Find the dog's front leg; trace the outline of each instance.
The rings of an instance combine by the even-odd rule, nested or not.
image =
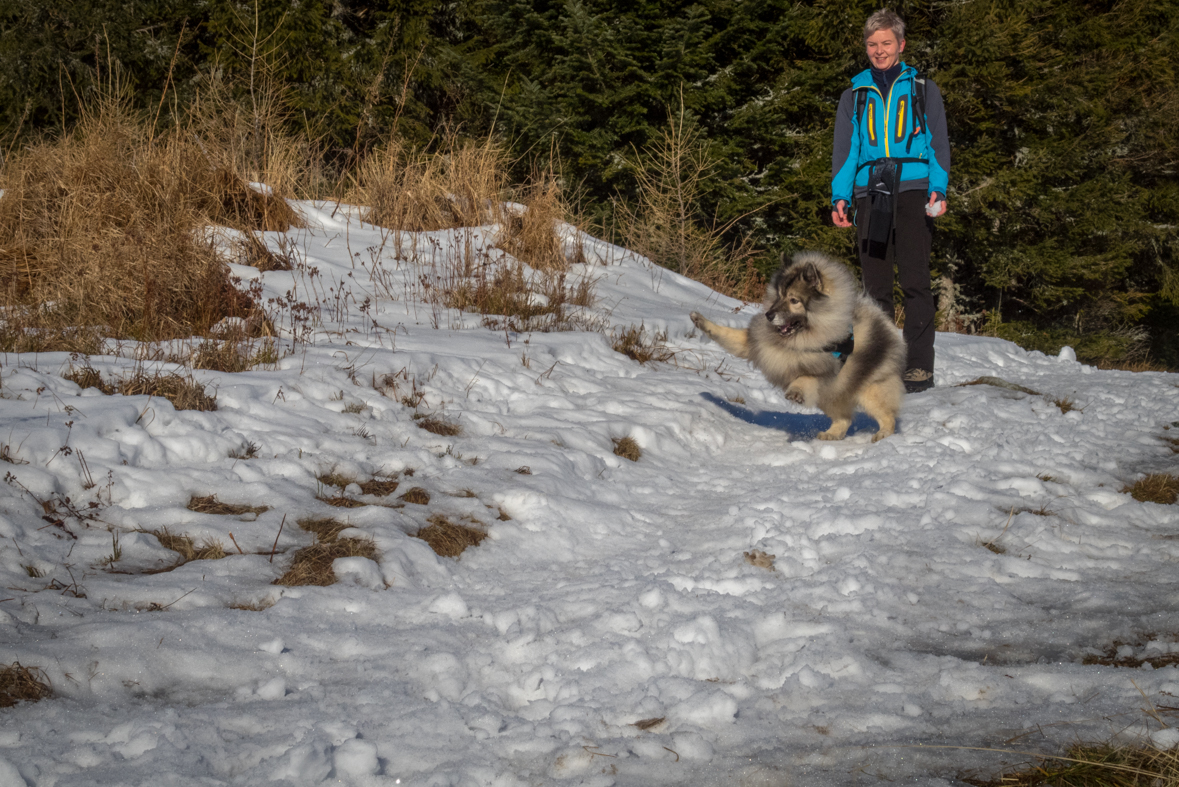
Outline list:
[[[749,352],[748,329],[741,329],[723,326],[714,323],[696,312],[691,312],[690,317],[696,326],[728,352],[741,358],[749,358]]]
[[[792,381],[785,391],[785,397],[789,400],[805,406],[815,407],[818,401],[818,392],[819,382],[817,378],[809,376],[801,376]]]

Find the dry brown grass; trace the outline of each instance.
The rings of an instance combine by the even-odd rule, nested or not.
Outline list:
[[[1130,494],[1136,501],[1163,504],[1174,504],[1179,498],[1179,477],[1161,473],[1147,475],[1130,485],[1123,487],[1122,492]]]
[[[179,554],[180,560],[173,566],[169,567],[169,571],[193,560],[216,560],[225,558],[227,555],[222,544],[215,540],[206,540],[197,545],[190,536],[171,533],[166,527],[157,530],[147,531],[156,537],[159,542],[163,547]]]
[[[253,506],[241,504],[231,504],[218,501],[215,495],[200,497],[193,495],[186,507],[194,512],[218,515],[226,515],[235,516],[249,513],[256,514],[262,514],[270,509],[266,506]]]
[[[86,113],[72,133],[11,152],[2,174],[4,197],[0,202],[0,295],[10,317],[0,344],[14,350],[34,336],[64,335],[67,326],[112,336],[149,340],[175,338],[204,332],[226,316],[249,318],[256,308],[250,297],[234,288],[227,269],[200,228],[212,223],[243,229],[286,229],[298,220],[285,201],[253,191],[212,137],[199,137],[191,129],[173,128],[158,132],[115,100],[104,100]]]
[[[631,436],[626,436],[619,438],[612,438],[614,446],[613,453],[632,462],[638,462],[642,455],[642,450],[636,441]]]
[[[331,541],[336,539],[339,533],[352,526],[336,519],[328,517],[329,518],[311,518],[299,520],[297,524],[302,530],[312,533],[321,541]]]
[[[96,388],[105,394],[142,395],[165,398],[178,410],[212,411],[217,409],[216,396],[207,394],[203,385],[190,375],[184,376],[174,373],[155,372],[150,374],[140,369],[128,377],[112,381],[104,380],[99,372],[91,367],[85,366],[67,371],[63,377],[74,382],[82,388]]]
[[[450,135],[442,141],[436,154],[409,150],[395,142],[368,155],[361,164],[352,198],[359,204],[367,206],[365,221],[392,229],[416,232],[478,226],[499,221],[502,195],[506,182],[506,162],[502,151],[491,142],[464,142]]]
[[[1086,665],[1097,665],[1136,669],[1148,664],[1156,670],[1166,666],[1179,665],[1179,652],[1161,653],[1154,656],[1118,656],[1119,650],[1128,643],[1115,641],[1100,654],[1091,654],[1084,657],[1082,663]],[[1143,644],[1139,643],[1138,647],[1142,648]]]
[[[428,505],[430,498],[429,492],[421,487],[413,487],[401,495],[399,499],[407,503],[422,505]]]
[[[467,547],[478,546],[487,536],[482,524],[473,520],[471,525],[459,524],[453,522],[443,515],[435,514],[428,518],[429,526],[418,531],[414,536],[423,540],[439,555],[445,557],[458,557]]]
[[[277,602],[268,598],[255,601],[241,601],[228,604],[226,608],[244,611],[263,611],[273,606]]]
[[[272,365],[279,360],[277,346],[272,338],[252,339],[242,334],[237,334],[224,339],[208,339],[200,343],[189,358],[177,360],[193,368],[230,373],[236,373],[249,370],[261,365]],[[250,333],[261,332],[273,335],[274,331],[269,321],[264,318],[257,322],[257,327],[249,327]]]
[[[317,480],[321,485],[335,487],[343,489],[355,482],[355,479],[332,470],[331,472],[325,473],[317,476]]]
[[[1059,408],[1062,414],[1066,414],[1069,412],[1076,410],[1081,410],[1076,405],[1075,401],[1070,397],[1057,397],[1048,399]]]
[[[0,667],[0,707],[10,707],[20,702],[35,702],[52,695],[48,679],[43,670],[37,667],[26,667],[17,662]]]
[[[570,264],[556,231],[559,222],[564,222],[570,217],[571,211],[565,203],[562,190],[557,179],[551,173],[534,178],[532,183],[521,196],[521,200],[527,207],[518,215],[505,216],[505,229],[499,240],[498,245],[517,259],[540,271],[563,271]],[[581,262],[585,259],[579,255],[573,262]]]
[[[459,424],[432,416],[428,416],[415,420],[416,425],[420,428],[426,431],[443,436],[457,436],[461,435],[463,430]]]
[[[335,583],[337,579],[331,565],[337,558],[348,557],[362,557],[376,561],[380,557],[374,542],[368,539],[337,539],[329,542],[320,542],[296,551],[291,565],[283,575],[274,581],[275,585],[292,586],[327,586]]]
[[[359,484],[363,494],[381,497],[387,496],[395,492],[399,485],[399,482],[393,479],[385,478],[374,478]]]
[[[743,553],[746,562],[756,567],[772,571],[774,570],[774,563],[776,556],[757,549]]]
[[[980,787],[1038,787],[1043,784],[1058,787],[1177,787],[1179,783],[1179,750],[1161,751],[1151,746],[1100,744],[1078,744],[1071,747],[1065,756],[1038,755],[1036,763],[1027,765],[1012,773],[1004,773],[990,780],[961,777],[963,782]]]
[[[318,500],[330,506],[342,508],[357,508],[366,506],[367,504],[352,498],[340,495],[334,496],[317,496]]]
[[[614,335],[612,345],[614,350],[641,364],[652,362],[665,362],[671,360],[675,357],[675,352],[666,347],[667,333],[663,331],[653,335],[648,334],[644,327],[633,325]]]
[[[298,521],[299,528],[316,535],[316,543],[298,550],[293,557],[291,566],[273,584],[287,586],[329,586],[338,580],[331,567],[335,559],[345,557],[364,557],[374,561],[379,560],[379,553],[373,540],[365,538],[339,538],[339,533],[351,526],[334,519],[322,518]]]
[[[563,270],[555,273],[546,271],[527,273],[522,265],[508,261],[501,264],[480,265],[469,276],[454,272],[443,283],[438,295],[444,305],[458,310],[488,315],[483,324],[494,329],[506,329],[519,332],[543,332],[592,328],[587,316],[571,311],[571,307],[588,307],[594,302],[593,281],[583,278],[573,285],[568,285]]]

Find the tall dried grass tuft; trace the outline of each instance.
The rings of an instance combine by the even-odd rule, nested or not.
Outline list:
[[[523,207],[505,217],[504,229],[498,242],[499,247],[536,270],[551,272],[566,270],[571,262],[566,255],[563,243],[558,235],[558,227],[570,217],[571,211],[565,202],[560,184],[554,176],[548,174],[534,178],[533,183],[525,189],[522,197]]]
[[[21,701],[34,702],[49,696],[51,689],[44,671],[36,667],[25,667],[18,662],[0,667],[0,707],[10,707]]]
[[[709,152],[702,133],[685,119],[681,110],[679,117],[671,115],[664,131],[632,165],[638,188],[638,198],[635,204],[618,204],[617,216],[626,246],[662,266],[728,295],[746,300],[761,299],[765,284],[754,264],[755,252],[746,239],[729,249],[722,238],[732,225],[706,224],[699,214],[699,204],[704,182],[716,165]]]
[[[502,193],[506,182],[506,170],[503,152],[489,140],[481,142],[461,141],[453,134],[442,139],[438,152],[413,151],[395,141],[369,154],[361,163],[352,196],[355,201],[366,206],[365,220],[390,229],[417,232],[490,224],[499,220]]]
[[[177,126],[158,132],[115,98],[105,98],[89,109],[73,132],[11,152],[0,179],[0,297],[10,323],[0,341],[6,351],[35,345],[34,336],[97,335],[157,340],[203,333],[225,317],[249,317],[257,308],[250,297],[235,288],[210,239],[200,230],[211,223],[245,230],[286,229],[299,220],[285,201],[250,186],[234,165],[233,156],[217,146],[217,139]]]

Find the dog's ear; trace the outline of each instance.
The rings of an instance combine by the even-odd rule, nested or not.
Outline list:
[[[800,272],[801,277],[806,284],[818,291],[822,291],[823,278],[817,266],[810,262],[806,262],[803,266]]]

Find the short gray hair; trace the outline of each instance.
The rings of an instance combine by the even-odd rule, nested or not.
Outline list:
[[[897,37],[898,41],[905,41],[905,24],[899,15],[888,9],[881,9],[870,15],[865,24],[864,31],[864,42],[872,35],[882,30],[891,30]]]

